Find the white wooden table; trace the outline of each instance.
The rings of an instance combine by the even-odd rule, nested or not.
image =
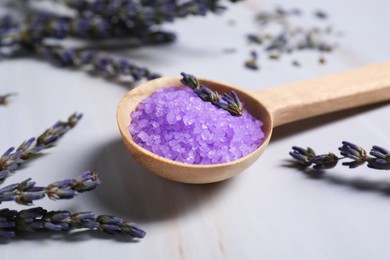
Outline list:
[[[111,214],[139,223],[147,233],[145,238],[137,242],[94,232],[79,232],[68,234],[27,234],[12,240],[0,240],[0,259],[164,259],[390,259],[390,171],[374,171],[363,166],[352,171],[340,165],[317,178],[312,178],[296,169],[287,167],[291,145],[311,146],[320,153],[336,152],[342,140],[348,140],[368,149],[376,144],[390,149],[390,105],[371,106],[319,117],[288,125],[275,129],[271,143],[261,158],[247,170],[233,179],[210,185],[186,185],[165,180],[146,171],[130,158],[120,138],[115,119],[116,106],[128,89],[98,77],[91,76],[83,72],[57,68],[42,60],[21,57],[0,63],[0,92],[18,92],[7,107],[0,107],[0,150],[5,151],[8,147],[18,145],[29,137],[36,136],[59,119],[65,119],[76,110],[85,114],[80,124],[43,157],[34,161],[6,182],[12,183],[32,177],[40,185],[74,176],[88,169],[96,169],[100,174],[103,183],[96,190],[67,201],[40,200],[34,204],[52,210],[93,211],[99,214]],[[283,2],[285,7],[299,7],[307,13],[319,8],[329,12],[332,26],[344,32],[339,49],[329,57],[326,65],[319,65],[315,54],[300,55],[301,68],[291,67],[289,58],[274,63],[260,56],[262,69],[256,72],[244,68],[243,63],[252,48],[246,43],[245,34],[255,30],[253,15],[263,9],[270,9],[282,1],[247,0],[234,6],[222,16],[209,16],[205,19],[191,18],[166,27],[178,32],[179,40],[171,45],[124,50],[114,52],[160,72],[166,76],[177,75],[183,71],[247,89],[257,89],[310,78],[390,59],[390,2],[386,0],[330,1],[291,0]],[[20,209],[25,207],[3,202],[2,207]],[[222,52],[226,48],[235,48],[237,52],[229,54]],[[232,18],[236,25],[228,26]]]

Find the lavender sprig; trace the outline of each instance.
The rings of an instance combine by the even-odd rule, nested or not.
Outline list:
[[[218,13],[226,8],[220,5],[218,0],[211,0],[201,1],[195,0],[182,3],[178,1],[156,1],[152,4],[138,3],[134,1],[107,1],[97,0],[92,2],[88,1],[69,1],[65,0],[63,1],[67,6],[79,11],[82,17],[72,17],[60,16],[46,12],[42,13],[30,14],[24,23],[24,26],[13,26],[22,28],[19,33],[2,36],[8,39],[6,42],[19,43],[23,45],[32,45],[42,41],[44,38],[51,37],[60,39],[70,36],[74,36],[84,38],[129,38],[133,37],[142,39],[149,38],[145,36],[151,33],[152,26],[167,22],[174,22],[176,17],[183,18],[190,15],[203,16],[209,11]],[[161,37],[153,39],[158,43],[172,41],[176,37]],[[5,20],[9,28],[8,16]]]
[[[117,78],[130,76],[135,81],[143,79],[151,80],[160,77],[160,75],[152,72],[146,68],[140,67],[124,59],[115,59],[105,55],[96,51],[80,50],[69,48],[65,48],[58,45],[40,44],[36,46],[36,51],[44,55],[53,61],[63,66],[80,67],[92,66],[92,71],[107,77]]]
[[[6,105],[8,102],[10,97],[16,95],[13,93],[6,93],[8,94],[0,95],[0,105]]]
[[[81,67],[91,65],[96,72],[113,78],[130,75],[135,81],[140,78],[153,79],[159,75],[150,73],[147,69],[132,65],[123,60],[116,61],[111,58],[96,54],[92,51],[87,51],[82,55],[76,51],[58,46],[47,46],[47,38],[63,39],[69,37],[76,37],[86,39],[101,39],[124,38],[134,40],[140,45],[165,43],[175,41],[176,34],[159,30],[160,24],[176,21],[176,18],[182,18],[190,16],[203,16],[210,12],[219,13],[225,9],[221,0],[190,0],[185,2],[176,0],[159,1],[153,0],[119,0],[115,1],[101,0],[54,0],[75,10],[76,14],[67,16],[54,12],[44,12],[24,6],[24,18],[17,18],[7,15],[0,18],[0,57],[8,57],[15,53],[25,51],[43,53],[60,63],[68,66]],[[240,0],[223,0],[230,2],[237,2]],[[23,0],[28,2],[33,0]]]
[[[24,142],[15,150],[14,146],[10,148],[0,157],[0,184],[27,161],[39,154],[44,150],[53,147],[62,136],[64,135],[78,123],[82,116],[83,115],[75,113],[68,117],[68,121],[59,121],[36,138],[32,138]]]
[[[370,152],[371,156],[367,155],[367,152],[362,148],[350,142],[343,141],[341,147],[338,148],[342,157],[338,157],[332,153],[317,155],[316,154],[313,149],[309,148],[306,149],[294,146],[292,147],[293,151],[289,153],[301,166],[306,167],[312,166],[315,169],[327,169],[335,167],[339,161],[347,158],[352,160],[341,164],[350,168],[355,168],[362,165],[366,163],[369,168],[383,170],[390,170],[390,152],[384,148],[377,146],[373,146]]]
[[[225,92],[221,97],[217,92],[212,90],[206,86],[200,83],[196,77],[190,74],[182,72],[182,78],[180,81],[183,85],[187,86],[193,89],[194,91],[203,101],[210,102],[214,105],[223,109],[235,116],[241,116],[243,113],[243,105],[234,91],[231,92],[232,97]]]
[[[91,19],[85,18],[79,18],[59,17],[44,13],[40,13],[29,16],[25,25],[20,25],[13,30],[3,31],[0,35],[0,46],[4,46],[13,47],[17,46],[29,49],[33,49],[35,44],[41,43],[44,39],[49,38],[62,39],[71,36],[88,39],[106,39],[119,38],[136,39],[141,44],[157,44],[173,42],[176,38],[175,34],[156,30],[151,28],[128,28],[123,26],[115,25],[102,18],[95,18]]]
[[[72,213],[68,211],[48,211],[40,207],[36,207],[19,211],[7,209],[0,210],[0,237],[10,238],[15,237],[18,233],[27,231],[32,232],[63,231],[69,231],[77,229],[83,229],[96,230],[110,234],[119,234],[127,236],[134,239],[138,238],[142,238],[147,234],[139,226],[134,223],[115,217],[107,215],[101,215],[96,217],[92,212],[82,212]]]
[[[221,5],[219,0],[210,0],[200,1],[194,0],[183,2],[174,0],[162,1],[140,1],[140,2],[132,0],[113,1],[97,0],[92,1],[82,0],[59,0],[64,3],[69,7],[78,11],[81,16],[88,17],[100,16],[125,24],[130,27],[147,26],[158,24],[165,22],[173,22],[177,18],[183,18],[192,15],[196,16],[200,15],[203,16],[209,11],[216,13],[219,13],[226,8],[222,5]],[[235,2],[237,1],[231,0],[229,2]]]
[[[0,189],[0,203],[7,201],[14,201],[19,204],[27,205],[31,205],[34,200],[38,200],[44,198],[46,194],[51,200],[65,199],[69,199],[73,198],[79,194],[88,191],[95,189],[100,183],[100,181],[96,172],[86,171],[79,176],[74,178],[55,182],[45,187],[36,186],[34,181],[30,178],[20,183],[11,184]]]

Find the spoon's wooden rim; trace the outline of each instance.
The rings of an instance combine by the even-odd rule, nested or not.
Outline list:
[[[262,129],[265,134],[262,144],[252,153],[235,161],[219,164],[197,165],[178,162],[157,155],[143,148],[133,141],[128,128],[131,122],[130,113],[135,110],[138,105],[142,100],[161,87],[172,87],[170,86],[184,87],[180,82],[181,77],[165,77],[149,81],[142,84],[129,91],[121,100],[117,109],[117,121],[120,132],[126,146],[134,158],[150,171],[162,177],[170,179],[175,181],[187,183],[207,183],[219,181],[232,177],[250,166],[261,155],[269,141],[272,133],[272,119],[267,109],[248,93],[240,89],[210,80],[204,79],[198,79],[203,83],[222,94],[224,89],[228,88],[235,91],[243,101],[247,110],[264,123]],[[260,114],[257,109],[261,110]]]

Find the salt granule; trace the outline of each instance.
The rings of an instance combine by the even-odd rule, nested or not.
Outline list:
[[[129,129],[134,141],[142,147],[160,156],[179,162],[191,164],[215,164],[228,162],[236,160],[249,154],[258,148],[264,138],[264,134],[261,129],[263,123],[249,114],[244,108],[243,116],[232,116],[229,112],[202,100],[189,88],[168,87],[159,89],[139,104],[136,110],[130,114],[132,120]]]

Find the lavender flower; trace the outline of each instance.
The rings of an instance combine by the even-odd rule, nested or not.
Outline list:
[[[0,202],[10,201],[14,201],[19,204],[27,205],[31,205],[33,201],[38,200],[44,198],[46,194],[50,199],[56,200],[61,199],[70,199],[75,197],[80,193],[92,190],[96,188],[100,184],[100,180],[95,172],[87,171],[75,178],[55,182],[51,184],[46,187],[35,186],[36,183],[30,178],[20,183],[13,184],[0,188]]]
[[[15,237],[18,233],[27,231],[32,232],[63,231],[69,231],[77,229],[83,229],[96,230],[111,234],[121,234],[134,239],[144,237],[146,233],[135,224],[115,217],[106,215],[96,216],[91,212],[82,212],[72,213],[68,211],[48,211],[40,207],[37,207],[19,211],[6,209],[0,210],[0,237],[10,238]]]
[[[349,167],[350,168],[355,168],[363,164],[367,161],[367,158],[366,151],[362,148],[356,145],[349,142],[344,141],[342,142],[343,146],[339,148],[340,154],[347,158],[353,159],[351,160],[353,161],[341,163],[344,165]]]
[[[218,106],[230,112],[231,114],[236,115],[242,115],[243,111],[243,106],[237,95],[233,90],[231,93],[232,96],[230,96],[226,93],[225,92],[222,96],[222,98],[226,103],[220,102],[219,101]]]
[[[80,67],[87,66],[91,66],[93,71],[104,76],[113,78],[130,77],[135,81],[143,79],[149,80],[160,77],[160,75],[152,72],[146,68],[143,68],[131,63],[124,59],[115,59],[95,51],[91,51],[71,49],[64,48],[60,46],[56,46],[44,44],[40,44],[36,46],[36,51],[45,55],[45,56],[61,65],[66,66]]]
[[[24,47],[30,50],[34,50],[34,46],[40,43],[46,38],[51,38],[62,39],[71,36],[89,39],[128,38],[138,40],[139,44],[155,44],[168,43],[174,41],[176,38],[175,34],[167,32],[153,30],[150,28],[134,28],[130,29],[122,26],[114,26],[104,19],[98,18],[91,19],[83,18],[77,18],[71,19],[67,17],[45,16],[47,15],[38,14],[30,18],[27,28],[24,26],[20,26],[20,29],[9,32],[0,33],[0,46]]]
[[[232,97],[225,93],[221,96],[217,92],[212,90],[206,86],[200,83],[196,77],[192,75],[182,72],[182,78],[180,81],[183,85],[187,86],[193,89],[196,94],[204,101],[209,102],[227,111],[235,116],[241,116],[243,112],[243,106],[236,93],[232,90]]]
[[[81,16],[88,17],[93,17],[98,16],[108,18],[131,27],[150,26],[156,24],[160,24],[164,22],[173,22],[176,17],[183,18],[192,15],[204,15],[209,11],[217,13],[222,11],[226,8],[221,5],[219,0],[212,0],[200,1],[194,0],[183,2],[174,0],[162,1],[143,1],[139,2],[132,0],[112,1],[92,0],[94,1],[80,0],[63,0],[67,6],[78,11]],[[237,2],[232,0],[229,2]]]
[[[328,154],[314,156],[314,157],[310,159],[310,163],[314,164],[313,168],[316,169],[329,169],[335,167],[337,164],[339,159],[336,155],[332,153],[328,153]]]
[[[370,157],[367,159],[368,163],[368,167],[375,169],[388,170],[390,169],[390,151],[384,148],[377,146],[373,146],[369,154],[375,157]]]
[[[96,0],[92,2],[91,1],[63,1],[66,5],[79,11],[82,17],[66,17],[44,12],[29,15],[27,20],[23,23],[27,24],[27,29],[21,30],[19,34],[14,35],[14,39],[13,43],[20,42],[24,45],[33,45],[48,37],[52,37],[60,39],[70,36],[74,36],[84,38],[111,38],[115,37],[126,38],[133,37],[141,39],[146,39],[156,41],[155,43],[168,42],[176,39],[166,34],[162,37],[151,38],[147,36],[152,33],[151,26],[165,22],[173,22],[177,16],[181,18],[191,15],[205,15],[208,10],[218,13],[225,8],[216,0],[201,1],[195,0],[183,3],[179,3],[179,1],[156,1],[150,5],[146,5],[132,1],[121,1],[121,3],[108,1]]]
[[[203,85],[202,85],[198,88],[194,88],[194,91],[203,101],[210,102],[213,104],[218,105],[218,104],[220,101],[220,97],[216,91],[213,91],[207,87]]]
[[[15,151],[14,147],[9,148],[0,158],[0,185],[7,178],[16,170],[22,166],[25,162],[39,154],[44,150],[53,147],[62,136],[64,135],[78,123],[82,116],[81,114],[74,113],[69,117],[67,121],[59,121],[36,138],[32,138],[22,143]]]
[[[293,151],[290,152],[290,155],[301,165],[305,167],[313,166],[314,169],[327,169],[332,168],[336,166],[339,160],[347,158],[352,159],[352,161],[344,162],[341,164],[350,168],[355,168],[366,163],[369,168],[375,169],[386,170],[390,170],[390,152],[384,148],[377,146],[373,146],[370,153],[373,157],[369,156],[364,149],[350,142],[344,141],[343,140],[342,145],[339,149],[340,153],[343,157],[338,157],[332,153],[317,155],[316,154],[313,149],[309,148],[305,149],[299,147],[293,146]]]
[[[193,89],[201,87],[200,86],[200,84],[196,77],[190,74],[184,73],[185,72],[181,72],[182,77],[183,77],[180,81],[183,85],[187,86]]]
[[[294,150],[288,153],[302,165],[305,167],[310,166],[312,163],[312,161],[311,161],[316,155],[314,150],[309,147],[306,149],[300,147],[294,146],[291,148]]]
[[[97,230],[111,234],[120,234],[125,235],[131,238],[140,238],[144,237],[146,233],[135,224],[109,215],[104,215],[96,217],[92,212],[81,212],[73,214],[67,211],[47,211],[40,207],[18,211],[7,209],[0,209],[0,237],[10,238],[15,237],[18,232],[27,231],[33,232],[50,231],[69,231],[75,229],[84,229]],[[38,186],[30,178],[20,183],[11,184],[4,187],[0,188],[0,202],[10,201],[14,201],[19,204],[30,205],[36,200],[42,199],[46,195],[51,199],[55,200],[60,199],[69,199],[73,198],[80,193],[95,189],[100,184],[100,180],[95,172],[87,171],[72,179],[68,179],[54,182],[45,187]],[[4,169],[0,173],[2,177],[2,182],[9,176],[11,172],[18,168],[23,162],[43,149],[53,146],[55,141],[69,130],[68,128],[74,127],[82,116],[75,114],[70,116],[67,122],[60,121],[50,128],[37,138],[37,141],[33,138],[22,143],[14,153],[14,148],[8,149],[0,159],[0,166]]]
[[[119,234],[128,235],[132,237],[140,238],[144,237],[146,233],[137,225],[133,223],[125,221],[119,218],[107,215],[101,215],[96,218],[96,219],[99,224],[98,229],[101,231],[111,234]]]
[[[58,46],[50,46],[46,45],[46,39],[51,38],[61,39],[69,37],[76,37],[86,39],[102,39],[123,38],[135,40],[140,45],[168,43],[176,39],[175,33],[158,30],[156,25],[169,22],[173,22],[178,18],[182,18],[190,16],[202,16],[209,12],[219,13],[225,9],[220,0],[192,0],[184,2],[175,0],[162,1],[148,0],[135,1],[131,0],[108,1],[104,0],[56,0],[77,11],[77,15],[69,16],[35,10],[26,15],[24,19],[16,19],[8,15],[0,18],[0,56],[10,56],[18,51],[25,50],[32,52],[44,53],[48,57],[66,66],[84,67],[82,65],[91,65],[94,71],[109,77],[117,78],[123,76],[131,75],[134,82],[142,78],[151,79],[160,76],[155,73],[150,73],[148,69],[133,65],[122,60],[118,61],[102,55],[96,55],[94,51],[76,51]],[[227,0],[232,3],[239,0]]]

